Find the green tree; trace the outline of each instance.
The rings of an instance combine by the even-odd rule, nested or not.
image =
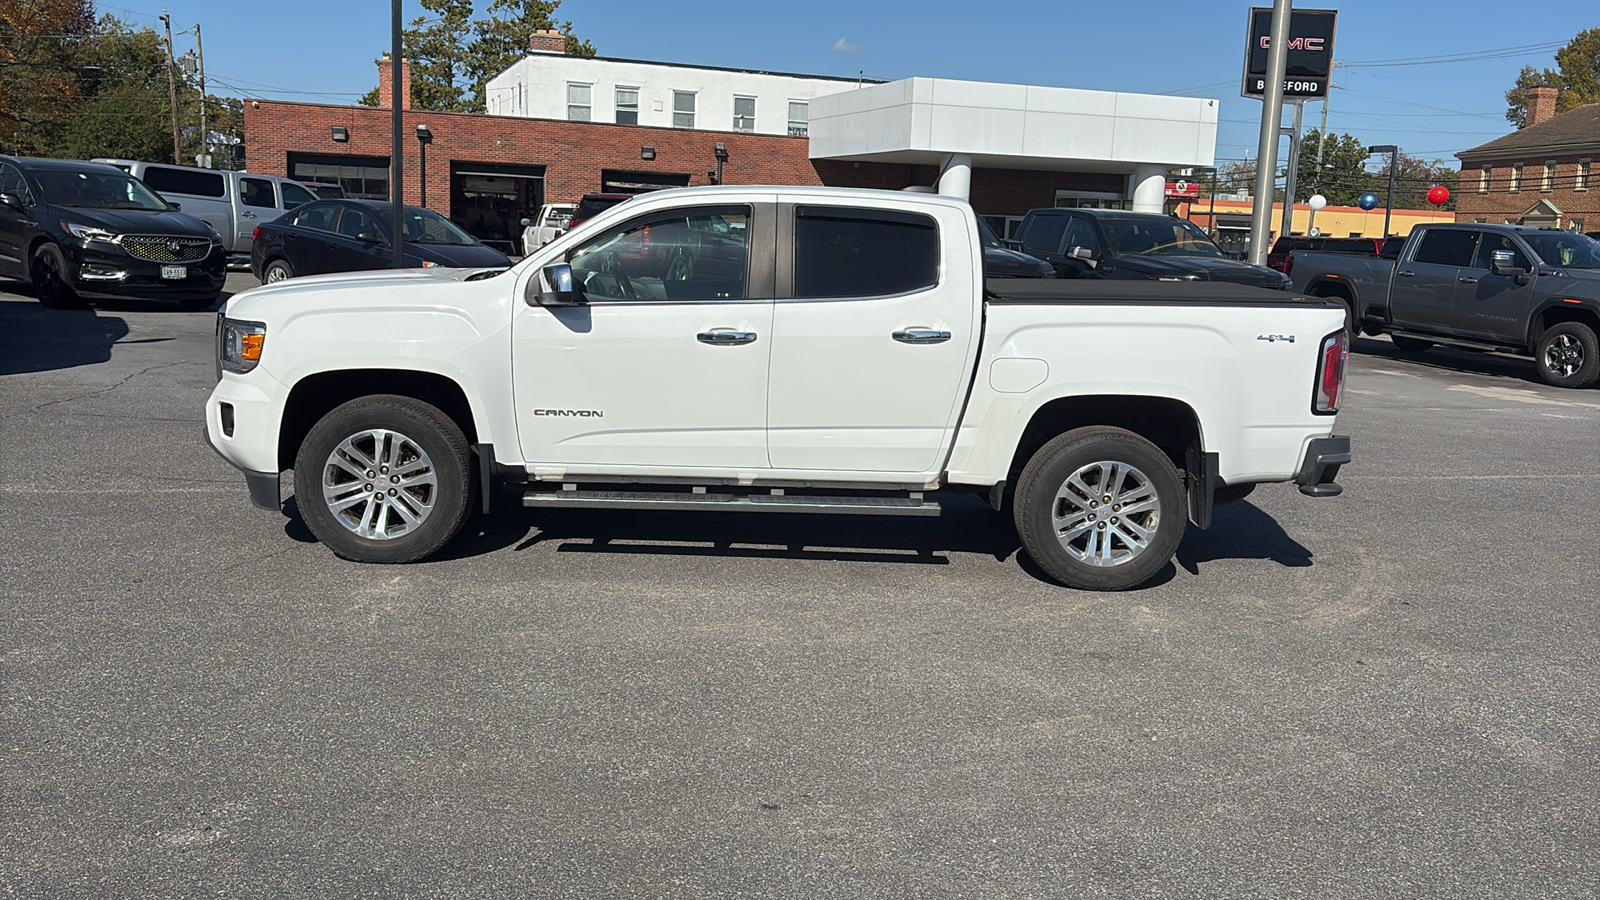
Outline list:
[[[1296,202],[1305,202],[1312,194],[1321,193],[1331,205],[1353,206],[1368,183],[1365,169],[1369,158],[1364,142],[1349,134],[1324,135],[1317,129],[1312,129],[1302,137],[1297,174]],[[1322,157],[1319,170],[1317,157],[1320,148]]]
[[[481,112],[485,109],[484,85],[525,55],[529,37],[535,30],[557,27],[554,16],[561,0],[490,0],[485,18],[475,19],[472,0],[420,0],[432,16],[418,17],[402,34],[402,49],[411,66],[411,104],[416,109]],[[573,37],[571,21],[558,23],[565,36],[567,54],[593,56],[596,51],[591,43]],[[376,106],[380,101],[376,87],[360,99],[361,105]]]
[[[48,133],[68,112],[80,95],[79,82],[82,44],[95,33],[95,15],[92,0],[0,0],[0,147],[18,154],[37,154],[48,142]]]
[[[1556,69],[1525,66],[1511,89],[1506,92],[1507,120],[1519,128],[1527,123],[1527,89],[1541,83],[1558,89],[1556,111],[1562,112],[1587,104],[1600,102],[1600,28],[1591,28],[1580,32],[1555,55]]]
[[[113,157],[165,161],[171,160],[172,146],[165,50],[157,33],[148,28],[136,30],[109,16],[100,23],[97,33],[82,46],[83,74],[78,84],[80,95],[71,112],[51,129],[49,145],[38,149],[44,155],[71,158]]]

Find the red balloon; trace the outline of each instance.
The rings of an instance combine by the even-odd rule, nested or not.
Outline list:
[[[1442,205],[1448,201],[1450,197],[1450,193],[1448,189],[1440,184],[1431,188],[1427,194],[1427,200],[1432,204],[1436,206]]]

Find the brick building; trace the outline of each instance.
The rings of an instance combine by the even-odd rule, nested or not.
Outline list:
[[[546,202],[573,202],[589,191],[631,192],[711,183],[718,168],[717,146],[726,149],[721,175],[727,183],[817,185],[898,189],[919,185],[966,198],[1005,237],[1029,208],[1087,206],[1161,209],[1166,166],[1209,166],[1215,138],[1216,101],[914,78],[886,84],[848,84],[809,100],[809,133],[792,135],[745,131],[614,123],[583,120],[409,110],[409,68],[402,63],[403,194],[406,200],[441,212],[487,243],[512,251],[521,232],[520,221]],[[388,200],[391,144],[390,62],[380,59],[379,108],[252,99],[244,107],[247,160],[251,170],[309,181],[339,182],[350,196]],[[668,87],[685,67],[655,64]],[[430,138],[425,146],[416,137],[420,126]]]
[[[1600,104],[1589,104],[1555,115],[1557,90],[1551,86],[1530,89],[1527,122],[1521,130],[1457,154],[1463,163],[1457,194],[1456,221],[1520,224],[1592,231],[1600,230],[1600,191],[1592,190],[1592,163],[1600,160]]]

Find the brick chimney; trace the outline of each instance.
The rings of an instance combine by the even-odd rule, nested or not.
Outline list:
[[[391,85],[392,61],[391,54],[385,53],[377,62],[379,69],[378,108],[387,109],[391,108],[392,89]],[[400,65],[401,71],[401,109],[411,109],[411,77],[409,59],[402,58]]]
[[[546,54],[564,55],[566,51],[566,45],[565,36],[559,31],[555,29],[541,29],[536,31],[530,36],[529,47],[530,52]]]
[[[1527,113],[1524,127],[1538,125],[1552,118],[1555,114],[1558,91],[1554,86],[1539,85],[1527,89]]]

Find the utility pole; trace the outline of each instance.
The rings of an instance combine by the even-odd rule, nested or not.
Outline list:
[[[1250,263],[1265,266],[1269,252],[1271,216],[1275,189],[1277,152],[1281,129],[1281,116],[1283,100],[1283,84],[1287,58],[1288,31],[1292,10],[1292,0],[1274,0],[1270,32],[1255,184],[1256,193],[1252,213],[1249,254]]]
[[[166,52],[169,81],[169,98],[174,155],[174,164],[181,165],[182,161],[177,105],[176,78],[176,66],[173,55],[173,42],[170,17],[164,7],[161,17],[165,27]]]
[[[201,151],[204,158],[204,166],[208,168],[214,167],[211,157],[207,119],[206,93],[203,55],[203,47],[201,41],[201,26],[197,23],[194,28],[196,40],[196,47],[198,59],[198,74],[200,98],[200,125]]]
[[[1322,104],[1321,121],[1317,151],[1315,161],[1315,171],[1313,175],[1312,194],[1318,193],[1323,158],[1327,135],[1328,96],[1324,96]],[[1316,212],[1316,208],[1311,208],[1308,217],[1307,235],[1312,236]],[[1332,85],[1330,84],[1329,96],[1331,96]]]
[[[403,45],[402,0],[392,0],[391,17],[392,42],[391,67],[392,149],[391,166],[392,226],[392,264],[395,269],[405,267],[404,252],[403,135],[402,82]]]

